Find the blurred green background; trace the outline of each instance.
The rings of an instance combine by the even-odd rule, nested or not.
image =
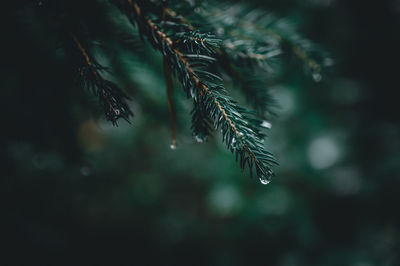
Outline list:
[[[286,65],[280,84],[271,89],[279,104],[278,117],[272,120],[266,144],[280,162],[274,181],[265,186],[243,174],[218,134],[206,143],[196,143],[190,132],[190,101],[186,100],[180,87],[176,88],[178,124],[178,150],[170,150],[170,126],[160,57],[145,44],[140,44],[139,55],[112,56],[121,49],[117,44],[105,62],[115,67],[117,80],[133,99],[132,108],[135,114],[131,125],[121,121],[117,128],[103,120],[95,98],[74,84],[75,70],[70,68],[62,51],[54,49],[54,37],[30,8],[15,7],[1,17],[2,46],[1,51],[1,171],[0,192],[2,205],[1,216],[2,265],[274,265],[281,266],[312,265],[391,266],[400,265],[400,216],[398,206],[400,198],[400,135],[398,99],[399,25],[400,1],[379,1],[299,0],[271,1],[253,1],[254,8],[265,8],[277,14],[294,18],[302,34],[330,53],[335,62],[334,71],[328,73],[316,84],[299,65]]]

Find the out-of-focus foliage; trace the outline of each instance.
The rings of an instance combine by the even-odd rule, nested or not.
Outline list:
[[[161,56],[134,36],[126,36],[127,29],[101,25],[98,34],[111,50],[95,44],[93,50],[100,64],[112,67],[114,76],[103,75],[120,86],[133,99],[129,106],[135,115],[131,124],[120,122],[116,128],[102,118],[96,97],[76,86],[76,70],[71,68],[62,49],[54,50],[58,40],[30,7],[23,7],[19,1],[1,17],[2,47],[1,52],[2,68],[0,72],[2,102],[0,116],[2,121],[0,194],[2,198],[1,239],[6,247],[0,261],[1,265],[320,265],[399,265],[400,218],[396,203],[400,200],[400,134],[397,89],[397,68],[392,67],[399,59],[399,6],[396,1],[368,3],[363,1],[311,0],[303,1],[287,0],[283,1],[247,1],[248,7],[264,17],[266,10],[291,20],[304,36],[328,51],[335,60],[335,72],[317,75],[294,53],[290,45],[278,48],[289,58],[288,63],[278,63],[278,71],[255,77],[269,87],[278,106],[274,110],[278,116],[268,116],[268,143],[280,163],[275,180],[265,187],[245,178],[219,138],[210,138],[208,142],[199,144],[191,136],[190,112],[192,107],[185,99],[184,92],[177,87],[175,91],[179,148],[170,150],[170,127]],[[82,2],[82,11],[94,17],[106,13],[110,21],[122,25],[116,9],[92,10]],[[206,10],[199,4],[199,12],[212,12],[221,5],[209,2],[210,8]],[[235,90],[229,91],[246,104],[246,96]],[[227,79],[225,87],[242,86],[240,82]],[[244,23],[257,21],[243,15]],[[223,40],[224,45],[235,44],[235,40]],[[289,34],[288,41],[301,40]],[[233,10],[237,3],[232,3],[226,11]],[[246,46],[238,43],[234,46],[245,50]],[[128,54],[127,47],[139,52]],[[215,14],[216,21],[224,18]]]

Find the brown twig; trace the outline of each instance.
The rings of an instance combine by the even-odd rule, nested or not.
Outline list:
[[[166,8],[166,13],[172,17],[178,18],[182,23],[185,23],[190,31],[194,31],[195,29],[195,27],[191,25],[189,21],[185,18],[183,16],[179,15],[174,11],[172,9]]]
[[[172,97],[173,93],[173,84],[171,76],[171,71],[169,66],[167,60],[166,56],[164,56],[163,61],[164,74],[165,78],[167,94],[168,107],[169,109],[171,124],[171,130],[172,142],[171,147],[172,149],[176,149],[177,145],[176,137],[175,122],[176,115],[175,111],[174,104]],[[163,20],[164,26],[166,22],[166,18],[167,0],[162,0],[163,6],[163,13],[162,11]]]
[[[92,73],[97,77],[99,76],[97,72],[93,67],[93,64],[88,54],[85,49],[80,42],[75,34],[71,33],[72,38],[77,47],[80,51],[85,59],[85,60],[87,64],[91,69]]]
[[[175,110],[172,97],[173,93],[173,86],[170,69],[166,58],[164,58],[164,73],[166,85],[167,95],[168,106],[170,115],[171,125],[171,130],[172,142],[171,146],[174,150],[177,146],[176,136],[175,125],[175,119],[176,117]]]

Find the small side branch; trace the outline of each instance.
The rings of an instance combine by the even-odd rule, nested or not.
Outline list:
[[[117,120],[122,117],[124,119],[129,123],[129,117],[134,115],[125,101],[129,98],[117,85],[110,81],[106,80],[101,76],[100,71],[104,71],[106,69],[90,58],[90,57],[86,50],[75,34],[71,33],[71,36],[77,48],[84,58],[85,66],[81,67],[79,72],[82,85],[91,91],[95,95],[98,97],[99,101],[102,105],[107,119],[111,121],[115,125],[117,125]]]

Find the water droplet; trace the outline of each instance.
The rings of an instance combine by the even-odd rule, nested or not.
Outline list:
[[[270,183],[271,181],[271,180],[265,177],[260,177],[259,179],[261,183],[261,184],[266,185]]]
[[[119,116],[120,114],[120,110],[116,109],[115,108],[114,112],[116,116]]]
[[[312,75],[314,81],[316,82],[320,82],[322,79],[322,75],[318,72],[314,72]]]
[[[232,138],[232,144],[236,143],[236,139],[234,138]]]
[[[197,99],[197,95],[196,94],[193,90],[192,88],[190,91],[190,93],[192,98]]]
[[[197,136],[194,136],[196,142],[201,143],[205,142],[204,141],[204,139],[196,135]]]
[[[238,133],[239,137],[242,137],[244,134],[240,132]]]
[[[270,129],[272,126],[273,125],[269,122],[264,120],[261,125],[262,127]]]
[[[177,148],[175,144],[171,144],[170,147],[172,150],[176,150],[176,148]]]

